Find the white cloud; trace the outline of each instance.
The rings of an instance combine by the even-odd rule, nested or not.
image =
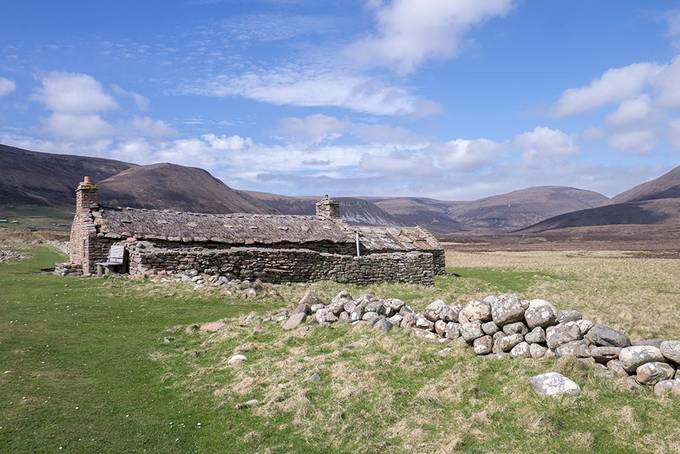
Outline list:
[[[126,90],[116,84],[112,85],[112,90],[117,94],[122,96],[126,96],[132,99],[135,104],[140,111],[148,111],[150,106],[148,98],[136,92],[132,91]]]
[[[680,10],[673,10],[668,12],[666,16],[667,22],[667,35],[671,41],[676,47],[680,48]]]
[[[652,110],[652,105],[651,98],[647,95],[642,95],[625,101],[621,103],[616,111],[606,117],[606,121],[609,125],[619,127],[646,120],[649,116]]]
[[[113,129],[110,125],[97,114],[68,113],[54,112],[50,116],[43,120],[43,126],[46,131],[53,135],[64,139],[78,141],[88,141],[111,136]]]
[[[308,107],[319,107],[323,106],[336,107],[377,115],[408,115],[423,116],[439,112],[440,108],[436,103],[413,95],[406,89],[364,76],[344,74],[336,70],[290,67],[256,72],[252,72],[234,76],[221,75],[195,86],[182,89],[186,93],[223,97],[230,96],[241,96],[249,99],[277,105],[288,105]]]
[[[369,6],[375,10],[377,26],[377,34],[357,41],[347,49],[346,53],[364,63],[391,67],[402,73],[410,73],[426,59],[451,57],[459,52],[464,35],[469,29],[488,19],[504,15],[509,12],[513,4],[513,0],[429,0],[426,5],[420,0],[394,0],[388,3],[374,2]]]
[[[669,127],[670,139],[672,144],[675,148],[680,149],[680,119],[676,119],[669,121]]]
[[[532,131],[523,133],[517,136],[515,140],[516,145],[523,151],[523,157],[525,161],[532,161],[547,158],[559,157],[571,155],[578,153],[579,149],[573,137],[559,130],[556,130],[545,127],[537,127]]]
[[[349,123],[338,119],[332,116],[321,114],[314,114],[303,118],[293,117],[287,117],[280,120],[278,130],[284,135],[288,137],[299,138],[311,141],[317,143],[327,140],[332,140],[341,136],[342,132],[348,128]]]
[[[15,81],[1,77],[0,78],[0,96],[4,96],[14,91],[16,87]]]
[[[676,56],[670,64],[665,66],[655,79],[654,84],[656,91],[658,103],[663,107],[674,108],[680,107],[680,56]]]
[[[646,153],[655,148],[657,139],[656,134],[650,130],[633,130],[631,131],[619,132],[611,135],[608,142],[610,147],[620,151],[640,153]]]
[[[171,136],[177,133],[174,129],[165,122],[161,120],[154,120],[149,117],[140,117],[136,116],[131,119],[130,125],[135,132],[143,136],[161,137],[166,136]]]
[[[218,136],[212,133],[203,135],[202,139],[210,145],[213,149],[220,150],[241,150],[252,146],[254,142],[250,138],[237,135],[228,136],[224,135]]]
[[[80,113],[89,113],[117,109],[117,102],[109,94],[105,93],[100,83],[89,75],[76,73],[51,72],[41,80],[42,87],[36,91],[36,98],[45,103],[48,109],[57,112]]]
[[[553,113],[558,116],[565,116],[583,112],[615,102],[620,102],[640,94],[645,87],[659,74],[664,67],[653,63],[636,63],[624,67],[609,69],[599,78],[594,80],[587,86],[579,88],[572,88],[563,92],[553,109]]]
[[[436,147],[439,166],[445,169],[456,170],[470,170],[493,162],[503,147],[502,144],[486,139],[482,138],[473,140],[461,139],[452,140],[442,145]]]

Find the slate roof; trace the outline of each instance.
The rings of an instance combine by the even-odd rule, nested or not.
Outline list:
[[[441,247],[435,238],[424,229],[419,228],[352,226],[340,220],[322,220],[314,216],[251,214],[210,214],[131,208],[101,208],[92,211],[98,234],[110,238],[125,238],[134,236],[139,239],[190,242],[214,242],[231,244],[270,245],[281,243],[303,244],[312,242],[355,243],[355,232],[359,230],[361,243],[364,249],[374,251],[403,251],[440,249]]]

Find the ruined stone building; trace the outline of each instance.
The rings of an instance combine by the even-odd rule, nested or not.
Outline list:
[[[193,270],[202,273],[230,275],[240,279],[257,279],[271,283],[329,280],[362,284],[384,281],[432,284],[434,276],[444,270],[444,252],[438,241],[426,230],[420,227],[385,227],[349,225],[341,219],[339,203],[327,197],[318,202],[316,216],[245,214],[211,214],[128,208],[106,208],[97,203],[97,189],[88,176],[76,189],[76,211],[71,229],[70,246],[70,260],[73,265],[82,267],[83,274],[88,275],[97,272],[97,263],[106,262],[112,245],[125,245],[126,261],[119,271],[137,276],[179,274]]]

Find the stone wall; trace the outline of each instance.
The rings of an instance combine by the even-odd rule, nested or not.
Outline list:
[[[176,274],[194,270],[200,273],[213,274],[217,273],[230,274],[240,279],[259,279],[265,282],[275,283],[332,280],[343,283],[367,284],[388,281],[429,285],[433,284],[436,271],[433,254],[422,252],[375,254],[360,257],[344,255],[323,253],[304,249],[280,249],[237,247],[218,250],[201,248],[183,249],[158,249],[143,243],[130,246],[130,275]]]

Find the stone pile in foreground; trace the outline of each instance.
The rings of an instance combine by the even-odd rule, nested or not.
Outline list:
[[[311,317],[322,326],[345,323],[385,332],[397,327],[410,330],[418,337],[464,341],[477,355],[492,358],[527,358],[536,359],[560,357],[573,357],[591,364],[607,376],[622,376],[635,385],[654,386],[656,394],[680,395],[680,340],[649,339],[632,342],[626,333],[586,319],[577,311],[559,309],[549,302],[541,299],[523,300],[515,294],[492,295],[482,300],[475,300],[463,305],[458,304],[450,305],[441,300],[433,301],[421,314],[399,299],[381,299],[366,293],[355,299],[346,291],[342,291],[326,304],[310,290],[300,301],[297,307],[284,317],[283,328],[287,330],[294,329]],[[532,383],[537,392],[547,395],[569,394],[578,392],[578,385],[554,372],[533,378]]]
[[[11,250],[0,250],[0,263],[3,263],[8,262],[14,260],[19,260],[23,259],[23,255],[21,253]]]

